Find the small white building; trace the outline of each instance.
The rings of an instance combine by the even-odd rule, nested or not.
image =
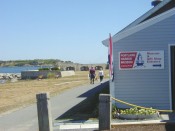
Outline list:
[[[175,0],[164,0],[149,11],[119,32],[112,37],[113,45],[113,58],[114,80],[110,82],[110,94],[114,97],[121,100],[141,106],[150,107],[158,109],[175,109]],[[121,108],[126,108],[129,107],[120,103],[116,102],[116,105]],[[109,39],[107,39],[102,42],[107,47],[109,43]]]

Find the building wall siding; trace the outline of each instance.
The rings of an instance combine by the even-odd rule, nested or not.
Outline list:
[[[175,44],[175,16],[173,16],[149,27],[145,29],[135,33],[115,43],[114,44],[113,48],[114,70],[115,70],[114,75],[115,97],[122,100],[138,105],[142,106],[151,107],[159,109],[170,109],[170,101],[169,78],[169,73],[168,44]],[[119,52],[130,51],[157,51],[162,49],[164,52],[164,69],[160,69],[152,70],[154,69],[128,70],[119,70]],[[126,108],[127,106],[120,103],[115,103],[122,108]]]

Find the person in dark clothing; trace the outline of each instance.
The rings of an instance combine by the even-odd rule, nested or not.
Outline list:
[[[92,66],[91,69],[89,71],[90,80],[90,84],[94,84],[95,74],[95,70]]]

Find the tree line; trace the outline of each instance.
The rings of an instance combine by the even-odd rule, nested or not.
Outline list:
[[[70,64],[71,62],[71,64],[74,62],[68,61],[64,61],[57,59],[36,59],[32,60],[14,60],[2,61],[1,59],[0,64],[0,66],[37,66],[46,65],[55,66],[59,64],[60,63]]]

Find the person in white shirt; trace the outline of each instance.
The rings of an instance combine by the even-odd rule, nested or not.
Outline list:
[[[100,83],[102,83],[104,77],[104,73],[102,68],[100,68],[100,70],[98,74],[98,75],[100,79]]]

